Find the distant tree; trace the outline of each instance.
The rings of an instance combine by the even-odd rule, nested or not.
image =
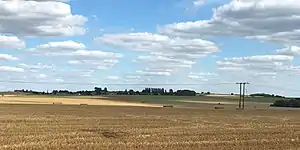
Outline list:
[[[300,106],[300,102],[299,100],[291,99],[289,100],[277,100],[270,106],[275,107],[290,107],[299,108]]]
[[[131,88],[128,92],[129,95],[134,95],[135,93],[136,92],[132,89]]]
[[[178,90],[175,95],[178,96],[196,96],[196,92],[191,90]]]
[[[97,87],[94,88],[95,90],[96,95],[101,95],[102,93],[102,89]]]
[[[174,93],[173,89],[170,89],[169,91],[169,95],[174,95]]]
[[[57,90],[54,90],[53,89],[52,94],[56,95],[58,92]]]

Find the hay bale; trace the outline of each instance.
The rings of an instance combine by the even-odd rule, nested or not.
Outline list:
[[[54,105],[62,105],[62,102],[53,102]]]
[[[174,106],[172,105],[163,105],[164,108],[174,108]]]
[[[224,107],[216,107],[213,109],[224,109]]]

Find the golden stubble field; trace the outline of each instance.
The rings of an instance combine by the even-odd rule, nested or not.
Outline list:
[[[209,109],[158,108],[109,106],[49,105],[20,105],[2,104],[0,107],[0,150],[6,150],[17,149],[22,150],[26,149],[29,150],[52,149],[56,150],[93,149],[97,150],[106,149],[118,149],[122,150],[127,149],[146,150],[161,149],[174,150],[193,149],[197,150],[202,149],[215,149],[219,150],[238,149],[254,149],[258,150],[269,149],[300,149],[300,125],[299,110],[254,110],[239,111],[232,109],[219,110]]]
[[[0,95],[0,104],[51,104],[55,103],[55,104],[76,105],[84,104],[87,105],[91,105],[112,106],[127,106],[148,107],[163,107],[160,105],[152,104],[148,104],[133,102],[125,102],[121,100],[108,100],[104,97],[55,97],[47,96],[49,97],[35,96],[28,96],[20,95],[22,96],[12,95],[6,95],[2,97]]]

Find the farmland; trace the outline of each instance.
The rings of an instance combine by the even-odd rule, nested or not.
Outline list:
[[[1,100],[7,102],[0,105],[0,149],[67,149],[165,149],[241,149],[245,148],[250,149],[297,149],[300,145],[300,119],[298,116],[300,110],[296,109],[272,109],[267,107],[268,100],[260,103],[253,101],[244,112],[236,110],[236,104],[224,102],[235,102],[235,100],[224,99],[220,100],[199,99],[187,97],[175,97],[173,101],[168,97],[160,98],[154,97],[54,97],[21,96],[19,97],[2,97]],[[224,103],[224,109],[219,110],[213,109],[216,104],[204,103],[205,102],[219,102]],[[175,108],[163,108],[158,106],[166,103],[174,104]],[[122,102],[122,103],[104,106],[104,102]],[[62,102],[62,104],[52,104],[53,101],[58,102]],[[83,103],[90,103],[87,105],[77,105]],[[259,106],[257,108],[251,107],[255,105]],[[183,101],[192,101],[192,103]],[[129,104],[135,104],[131,107]],[[153,103],[153,98],[156,99]]]

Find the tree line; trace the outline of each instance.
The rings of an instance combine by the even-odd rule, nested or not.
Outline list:
[[[110,91],[105,87],[106,88],[95,87],[94,90],[86,90],[78,91],[74,92],[66,90],[54,90],[50,92],[46,91],[48,92],[43,91],[43,92],[28,90],[23,90],[25,89],[19,90],[14,90],[14,92],[21,93],[31,94],[40,95],[68,95],[87,96],[108,95],[160,95],[179,96],[195,96],[198,94],[193,90],[179,90],[175,91],[172,89],[167,90],[163,88],[146,88],[141,91],[136,91],[132,89],[128,90],[126,89],[123,91]]]

